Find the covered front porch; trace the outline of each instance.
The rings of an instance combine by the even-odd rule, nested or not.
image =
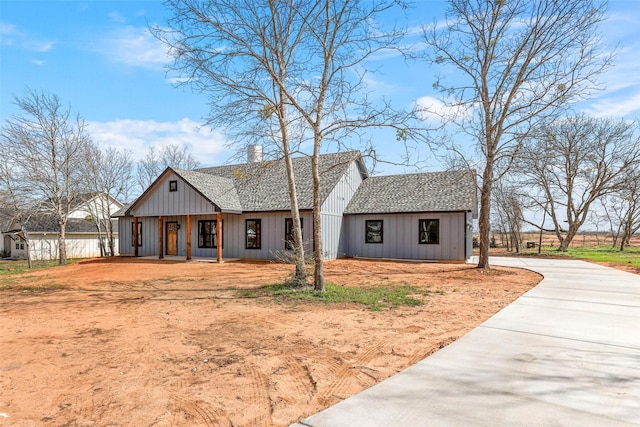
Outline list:
[[[204,217],[199,214],[194,222],[194,215],[189,214],[177,216],[158,216],[152,218],[157,227],[151,235],[156,237],[156,242],[152,242],[151,246],[157,249],[154,258],[161,259],[170,258],[190,261],[195,259],[223,263],[223,220],[222,211],[215,214]],[[140,250],[143,246],[143,222],[148,221],[148,217],[134,216],[132,226],[132,243],[134,257],[150,257],[147,251],[141,255]],[[215,259],[211,256],[202,256],[202,251],[215,252]],[[195,244],[199,251],[200,256],[194,257],[194,240],[196,240]],[[194,234],[193,224],[196,220],[197,224]],[[183,225],[185,229],[181,231]],[[184,244],[180,241],[184,239]]]

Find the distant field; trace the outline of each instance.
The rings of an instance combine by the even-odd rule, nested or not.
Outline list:
[[[564,256],[589,260],[594,262],[609,263],[631,267],[640,268],[640,236],[634,236],[631,241],[631,246],[626,248],[621,252],[618,245],[615,249],[612,245],[612,240],[611,236],[604,233],[582,233],[575,237],[570,246],[568,252],[562,253],[557,251],[558,243],[557,238],[551,234],[544,234],[542,240],[541,256]],[[524,233],[520,253],[524,255],[538,255],[538,247],[539,235],[534,233]],[[501,239],[501,235],[495,235],[495,240],[498,247],[491,253],[497,255],[501,254],[506,255],[513,254],[513,252],[507,252],[505,247],[506,239]],[[527,249],[527,242],[535,242],[535,247]]]

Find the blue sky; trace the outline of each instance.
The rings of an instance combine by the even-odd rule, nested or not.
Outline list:
[[[12,101],[12,95],[23,95],[26,87],[53,92],[89,122],[89,133],[102,148],[110,145],[130,149],[136,158],[142,157],[150,145],[187,144],[204,165],[224,164],[234,153],[224,148],[225,136],[219,131],[199,127],[209,110],[205,95],[191,92],[188,88],[175,88],[164,67],[170,63],[163,49],[147,31],[147,25],[163,24],[168,13],[160,1],[57,1],[1,0],[0,8],[0,123],[18,112]],[[618,45],[619,51],[613,68],[603,77],[606,87],[596,98],[580,105],[580,109],[594,116],[608,116],[640,119],[640,0],[611,0],[608,20],[601,27],[603,37],[608,46]],[[423,64],[406,64],[399,58],[380,59],[379,71],[371,77],[377,93],[390,97],[397,106],[409,105],[417,100],[436,96],[431,87],[436,73]],[[417,2],[406,23],[411,28],[443,18],[445,0],[423,0]],[[381,132],[372,137],[382,155],[390,161],[399,161],[397,143],[392,135]],[[397,168],[381,166],[379,173],[398,172]],[[421,149],[423,157],[428,155],[426,149]]]

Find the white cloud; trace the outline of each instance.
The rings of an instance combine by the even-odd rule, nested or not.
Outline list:
[[[107,35],[101,42],[98,50],[113,62],[135,67],[158,69],[171,62],[171,58],[167,55],[167,49],[144,28],[140,28],[131,26],[127,26],[118,29]]]
[[[17,35],[18,33],[17,28],[15,25],[0,21],[0,35],[5,36]]]
[[[2,45],[17,47],[36,52],[48,52],[52,50],[55,43],[55,41],[43,41],[40,39],[34,38],[18,29],[16,25],[5,22],[0,22],[0,40]]]
[[[34,49],[39,52],[48,52],[52,50],[55,43],[56,42],[50,41],[47,42],[35,43],[34,44]]]
[[[124,23],[126,22],[126,18],[116,11],[115,11],[108,13],[108,17],[114,22],[120,23]]]
[[[588,114],[594,117],[623,117],[632,118],[640,113],[640,92],[636,90],[636,92],[631,94],[626,92],[618,96],[610,96],[606,98],[593,101],[590,104],[584,111]]]
[[[33,59],[32,59],[29,61],[36,65],[41,66],[45,64],[47,62],[43,60]]]
[[[187,118],[174,122],[161,122],[153,120],[136,120],[122,119],[105,122],[89,122],[89,133],[96,144],[102,148],[112,147],[123,150],[131,150],[134,160],[138,161],[144,157],[152,145],[158,148],[169,145],[188,146],[192,155],[204,165],[218,164],[224,161],[228,156],[225,146],[227,142],[221,132],[211,130],[207,128],[201,128],[199,123]]]
[[[472,113],[471,107],[462,105],[448,105],[433,97],[429,96],[424,96],[416,100],[417,105],[420,110],[422,119],[428,122],[435,123],[445,123],[454,119],[470,118]]]

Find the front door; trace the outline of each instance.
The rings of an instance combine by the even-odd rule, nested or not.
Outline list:
[[[178,222],[166,222],[166,255],[177,255],[178,253],[177,247],[178,233],[177,234],[178,228]]]

